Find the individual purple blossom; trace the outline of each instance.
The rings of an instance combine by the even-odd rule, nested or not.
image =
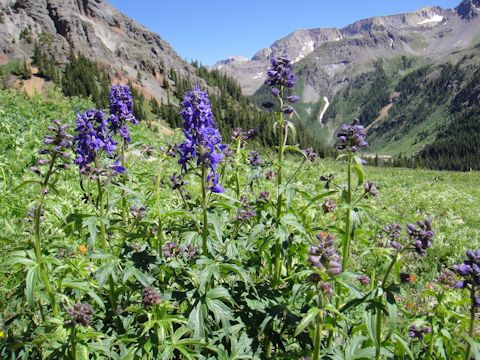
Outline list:
[[[169,177],[171,185],[173,190],[177,190],[180,189],[187,184],[187,181],[183,180],[182,179],[181,175],[177,175],[177,173],[174,173],[173,175]]]
[[[322,207],[323,210],[325,214],[330,213],[336,210],[337,206],[335,202],[331,199],[326,199],[323,204]]]
[[[480,249],[476,250],[477,251],[467,250],[466,255],[467,259],[463,261],[463,263],[454,265],[453,270],[457,275],[462,277],[463,279],[455,283],[454,287],[461,289],[468,288],[471,292],[471,296],[474,306],[480,307],[479,297],[476,297],[476,295],[480,290]]]
[[[312,246],[309,251],[310,255],[308,259],[312,267],[318,268],[330,275],[337,275],[342,272],[341,257],[336,251],[334,244],[334,236],[329,233],[319,233],[316,237],[318,241],[318,245]]]
[[[139,218],[139,219],[144,217],[147,209],[146,208],[145,206],[134,206],[133,204],[130,208],[130,212],[133,217],[135,218]]]
[[[219,178],[216,172],[217,165],[223,160],[223,150],[226,146],[222,144],[222,138],[215,124],[210,102],[207,93],[201,89],[197,84],[192,91],[187,92],[182,103],[182,109],[181,114],[184,121],[183,126],[184,130],[185,140],[178,148],[180,155],[180,160],[178,161],[182,166],[183,171],[187,173],[187,164],[192,161],[196,160],[197,166],[205,166],[209,169],[208,180],[210,188],[213,192],[219,193],[225,191],[218,183]]]
[[[313,162],[318,158],[318,154],[315,152],[313,148],[309,147],[310,148],[306,148],[303,150],[302,151],[306,158],[307,159],[311,162]]]
[[[259,194],[259,199],[264,201],[268,201],[269,197],[269,195],[270,195],[268,191],[261,191]]]
[[[410,338],[414,339],[418,339],[421,340],[425,334],[427,334],[431,333],[432,329],[428,326],[426,326],[421,329],[419,328],[415,325],[411,325],[409,328],[408,334]]]
[[[71,321],[67,321],[66,324],[68,326],[73,326],[78,325],[85,326],[90,326],[92,321],[93,315],[93,310],[91,306],[87,303],[79,303],[74,304],[72,308],[66,310],[66,312],[72,319]]]
[[[270,181],[273,181],[276,177],[276,172],[273,170],[267,170],[265,174],[265,178]]]
[[[434,234],[431,225],[431,221],[428,216],[424,221],[417,221],[416,225],[409,223],[406,227],[408,235],[413,242],[416,252],[423,256],[426,255],[426,250],[432,246],[432,242]]]
[[[243,128],[236,128],[232,133],[231,140],[235,142],[239,140],[242,148],[243,148],[246,142],[247,141],[254,138],[256,135],[256,130],[252,129],[246,130],[241,129]]]
[[[82,169],[95,162],[102,151],[112,157],[116,148],[116,143],[107,131],[107,121],[102,110],[95,110],[91,109],[83,113],[78,113],[76,123],[76,135],[74,139],[76,142],[76,155],[75,162]]]
[[[319,286],[322,292],[326,295],[332,295],[333,293],[333,289],[331,284],[327,282],[321,282],[320,281]]]
[[[363,274],[357,277],[357,279],[360,283],[361,284],[364,286],[368,286],[370,282],[370,278],[367,276]]]
[[[127,123],[137,126],[138,122],[133,113],[133,97],[129,85],[113,85],[110,90],[109,97],[110,109],[110,116],[108,120],[108,129],[115,134],[119,133],[121,138],[126,142],[130,142],[129,131]]]
[[[299,101],[300,99],[300,97],[295,95],[291,95],[293,96],[289,96],[285,99],[291,103],[295,103]]]
[[[147,309],[161,302],[161,298],[159,293],[155,289],[151,287],[148,287],[143,290],[142,297],[142,303]]]
[[[453,272],[447,269],[446,269],[442,271],[438,278],[438,282],[446,286],[447,287],[454,287],[455,283],[456,283],[455,279],[454,274]]]
[[[67,164],[71,156],[68,151],[73,145],[73,136],[67,132],[69,126],[61,124],[60,120],[53,120],[52,125],[48,126],[48,133],[44,138],[44,144],[48,146],[37,151],[39,155],[51,155],[47,158],[41,158],[37,160],[37,166],[31,167],[30,170],[41,177],[41,172],[39,167],[49,165],[52,161],[59,160],[62,162],[54,164],[56,165],[55,170],[64,169],[68,167]]]
[[[361,125],[359,119],[354,119],[351,125],[343,124],[337,134],[338,142],[337,148],[340,150],[346,150],[352,153],[356,153],[358,148],[363,148],[368,146],[368,144],[365,140],[366,134],[365,128]]]
[[[262,165],[263,163],[262,159],[260,157],[259,153],[255,151],[250,151],[249,154],[248,158],[249,164],[253,167],[258,167]]]
[[[167,242],[162,248],[164,257],[168,259],[175,256],[180,253],[180,248],[178,244],[170,241],[171,242]]]
[[[374,197],[378,195],[378,192],[375,185],[372,181],[367,181],[364,185],[365,196],[367,197],[370,196]]]

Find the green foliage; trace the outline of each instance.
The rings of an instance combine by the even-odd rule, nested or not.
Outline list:
[[[38,196],[38,178],[27,169],[35,164],[50,120],[57,117],[73,125],[75,114],[94,105],[78,97],[66,98],[56,92],[30,98],[11,91],[0,91],[0,266],[0,358],[153,359],[259,359],[264,357],[298,359],[319,350],[321,358],[341,359],[406,358],[462,359],[470,342],[473,357],[478,353],[478,332],[467,337],[469,294],[441,284],[437,279],[440,272],[462,259],[465,250],[480,247],[480,224],[478,216],[480,200],[477,173],[449,173],[421,170],[364,167],[358,156],[343,156],[337,161],[306,162],[296,147],[286,145],[286,159],[277,159],[278,152],[266,148],[258,149],[264,162],[253,169],[247,161],[253,143],[230,143],[236,154],[219,165],[220,182],[227,189],[223,195],[212,194],[206,207],[202,201],[198,177],[188,173],[181,178],[187,182],[182,189],[171,189],[170,176],[181,171],[177,160],[166,155],[159,146],[180,140],[174,136],[166,139],[143,123],[131,129],[132,142],[126,156],[127,173],[123,181],[114,176],[102,176],[105,214],[99,214],[98,189],[73,167],[52,177],[41,223],[43,250],[40,264],[31,247],[34,230],[26,214]],[[377,238],[385,224],[413,222],[431,216],[435,232],[433,245],[422,258],[411,252],[397,253]],[[343,273],[335,276],[309,266],[309,251],[320,231],[335,234],[334,247],[350,249]],[[65,311],[80,301],[93,307],[92,325],[70,327],[71,316]],[[54,317],[45,283],[41,279],[40,265],[45,267],[60,313]],[[407,338],[410,324],[433,328],[421,341]],[[208,256],[200,255],[203,210],[208,212],[207,233]],[[334,294],[325,294],[310,280],[313,274],[333,286]],[[365,181],[374,179],[380,196],[370,199],[364,190]],[[145,288],[152,288],[160,294],[160,303],[147,303],[143,297]],[[215,111],[226,112],[233,97],[216,97]],[[108,248],[102,252],[98,244],[102,223],[106,229]],[[327,213],[322,205],[326,199],[336,202],[337,209]],[[407,284],[400,280],[400,273],[416,274],[416,280]],[[281,169],[282,180],[266,178],[267,171]],[[166,108],[151,100],[148,107],[162,115]],[[238,211],[249,208],[255,213],[251,218],[241,219]],[[370,285],[362,285],[357,278],[361,273],[371,277]],[[122,220],[121,208],[124,200],[132,211]],[[223,113],[215,116],[225,120],[224,131],[233,125]],[[408,245],[408,237],[403,235],[399,241]],[[105,158],[103,165],[107,166],[114,160]],[[170,113],[179,115],[173,104]],[[342,246],[350,238],[350,247]],[[279,276],[271,278],[276,268]]]

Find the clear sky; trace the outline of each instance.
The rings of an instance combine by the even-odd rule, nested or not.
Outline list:
[[[436,5],[445,8],[455,8],[462,0],[295,0],[175,0],[107,0],[124,13],[158,34],[172,45],[180,56],[188,60],[198,60],[207,66],[234,55],[252,57],[256,51],[269,46],[275,41],[298,29],[326,27],[343,27],[355,21],[373,16],[388,15],[414,11],[427,6]]]

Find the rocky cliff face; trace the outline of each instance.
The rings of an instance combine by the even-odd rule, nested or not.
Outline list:
[[[240,82],[244,93],[253,94],[265,81],[265,69],[271,57],[286,54],[296,62],[297,72],[304,84],[303,97],[305,102],[315,102],[325,96],[330,97],[347,84],[352,77],[372,67],[375,60],[381,58],[386,59],[403,56],[423,58],[432,61],[448,58],[449,54],[472,46],[480,34],[480,19],[477,15],[480,11],[480,0],[464,0],[456,9],[443,9],[439,7],[428,7],[412,13],[372,18],[358,21],[342,29],[314,29],[297,31],[277,41],[268,48],[260,50],[250,61],[235,61],[228,63],[218,63],[215,67],[234,77]]]
[[[202,81],[195,77],[193,68],[178,56],[169,44],[156,34],[149,31],[120,12],[103,0],[0,0],[0,63],[15,59],[31,58],[34,41],[39,41],[44,49],[60,64],[66,61],[71,48],[109,68],[117,80],[135,80],[139,72],[142,79],[142,91],[147,95],[153,95],[159,99],[165,96],[165,91],[161,86],[168,72],[172,68],[182,76],[189,77],[194,81]]]

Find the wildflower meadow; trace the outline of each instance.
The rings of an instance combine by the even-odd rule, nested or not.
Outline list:
[[[295,104],[300,98],[292,92],[296,84],[292,60],[282,57],[272,59],[265,84],[270,88],[271,101],[264,104],[274,121],[275,147],[267,150],[255,141],[255,129],[236,129],[228,139],[219,131],[206,89],[196,84],[181,101],[183,128],[169,137],[134,117],[131,88],[115,84],[110,91],[108,109],[95,109],[84,99],[63,100],[63,106],[42,102],[41,122],[26,124],[31,108],[24,111],[10,92],[1,93],[5,104],[11,104],[11,125],[2,124],[1,147],[15,161],[0,163],[3,229],[0,239],[0,358],[5,359],[340,359],[480,359],[480,251],[478,174],[463,174],[458,187],[454,175],[423,171],[366,168],[361,152],[368,149],[366,131],[358,119],[349,119],[336,131],[339,156],[335,161],[319,159],[313,149],[296,147]]]

